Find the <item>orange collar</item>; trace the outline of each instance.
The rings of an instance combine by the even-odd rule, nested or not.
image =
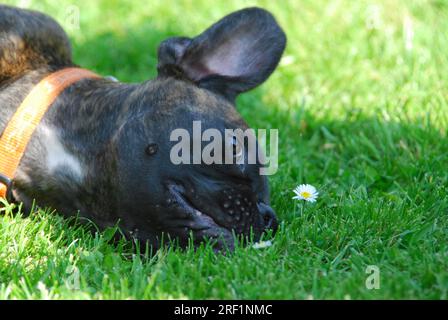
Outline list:
[[[33,133],[44,115],[60,93],[70,85],[80,80],[88,78],[99,78],[99,76],[92,72],[84,69],[76,68],[65,68],[49,75],[38,83],[25,98],[7,125],[0,138],[0,196],[10,200],[11,192],[11,182],[15,175],[18,166]]]

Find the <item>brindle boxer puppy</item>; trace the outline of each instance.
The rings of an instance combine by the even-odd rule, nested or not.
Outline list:
[[[165,40],[159,47],[158,78],[138,84],[120,83],[105,79],[86,79],[72,85],[63,91],[46,114],[33,135],[13,180],[13,198],[29,209],[34,198],[41,207],[48,206],[67,216],[79,213],[95,222],[101,229],[118,223],[124,233],[159,248],[162,233],[177,239],[185,247],[191,232],[197,245],[203,238],[216,239],[217,247],[233,247],[233,233],[249,236],[251,229],[256,240],[267,229],[277,229],[276,217],[269,205],[268,185],[265,177],[259,175],[260,164],[228,165],[185,164],[175,165],[170,160],[170,149],[176,143],[170,141],[170,133],[177,128],[191,129],[193,120],[202,120],[202,128],[216,128],[223,132],[224,128],[245,130],[247,126],[234,107],[236,96],[255,87],[265,81],[278,64],[286,43],[285,35],[271,14],[259,8],[249,8],[228,15],[195,38],[176,37]],[[43,77],[56,70],[73,65],[69,40],[59,25],[52,18],[40,13],[0,5],[0,130],[3,130],[18,106],[30,91]],[[245,146],[231,145],[225,147],[238,148]]]

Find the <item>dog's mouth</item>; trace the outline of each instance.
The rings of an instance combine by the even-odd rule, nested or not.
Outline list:
[[[217,247],[222,248],[227,247],[232,250],[234,244],[234,240],[232,231],[224,226],[219,224],[207,211],[198,205],[197,199],[186,191],[183,185],[175,183],[168,183],[167,188],[169,195],[169,208],[175,211],[176,214],[170,220],[169,225],[170,233],[176,236],[184,246],[192,235],[195,245],[204,240],[212,240]]]

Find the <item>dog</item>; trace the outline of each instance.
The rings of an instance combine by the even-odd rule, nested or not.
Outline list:
[[[34,200],[39,207],[50,207],[66,217],[78,215],[92,221],[101,229],[117,225],[125,236],[147,243],[156,249],[161,247],[163,238],[175,239],[178,245],[185,248],[192,238],[194,247],[208,239],[218,248],[234,249],[235,235],[258,240],[266,229],[276,231],[278,224],[274,210],[269,206],[269,190],[266,177],[259,174],[260,163],[250,164],[173,164],[170,160],[170,151],[174,144],[170,139],[170,133],[177,128],[191,128],[193,121],[201,121],[203,128],[216,128],[223,133],[225,128],[246,130],[248,126],[236,110],[235,101],[237,96],[263,83],[276,68],[285,48],[287,37],[272,15],[266,10],[254,7],[240,10],[226,16],[194,38],[174,37],[164,40],[158,47],[158,74],[155,79],[136,84],[121,83],[107,78],[84,79],[69,86],[56,99],[35,130],[27,146],[11,184],[11,193],[14,201],[23,203],[24,210],[31,210]],[[0,5],[0,133],[4,130],[17,108],[36,84],[49,74],[68,67],[74,67],[69,39],[60,26],[50,17],[39,12]],[[245,144],[234,138],[223,147],[246,152]]]

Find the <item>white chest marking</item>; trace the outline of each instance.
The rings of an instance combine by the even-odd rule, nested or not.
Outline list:
[[[47,169],[52,173],[58,168],[63,167],[67,168],[80,180],[82,180],[84,173],[80,161],[73,155],[68,152],[62,144],[55,130],[47,127],[43,127],[42,129],[45,136],[45,145],[47,153],[46,156],[46,161]]]

